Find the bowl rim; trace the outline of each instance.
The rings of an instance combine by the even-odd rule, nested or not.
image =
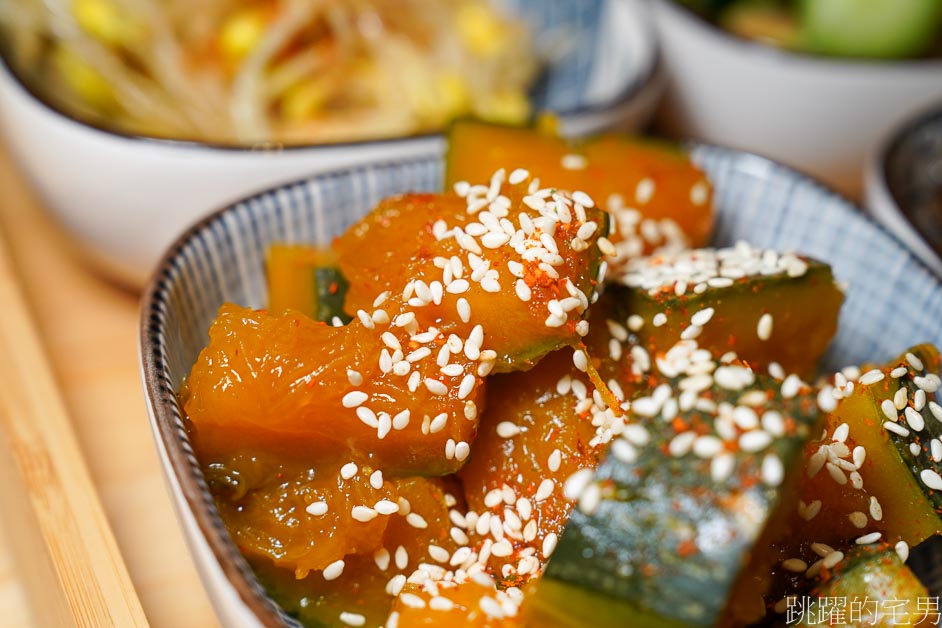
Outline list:
[[[832,57],[808,52],[787,50],[736,36],[728,32],[691,9],[681,5],[675,0],[654,0],[656,5],[715,41],[735,49],[738,54],[808,68],[819,67],[848,72],[899,70],[937,72],[942,70],[942,58],[920,58],[886,59],[843,57]]]
[[[866,201],[867,209],[905,244],[931,270],[938,276],[942,277],[942,257],[926,239],[913,222],[909,213],[890,186],[889,166],[891,159],[912,136],[927,124],[942,119],[942,100],[938,100],[900,121],[893,127],[868,157],[865,174],[866,184]]]
[[[142,295],[139,329],[139,360],[144,391],[156,448],[165,450],[172,469],[163,469],[168,483],[176,483],[186,502],[185,506],[215,559],[216,565],[244,604],[264,626],[285,628],[285,615],[277,610],[272,599],[246,571],[250,570],[220,521],[210,496],[202,491],[195,476],[187,471],[192,467],[186,457],[195,457],[178,438],[175,413],[171,406],[176,393],[161,371],[162,356],[157,338],[167,292],[166,287],[181,253],[193,239],[237,208],[281,189],[305,184],[313,179],[348,176],[353,173],[370,169],[440,161],[443,157],[424,156],[408,159],[380,159],[361,164],[318,173],[276,185],[229,203],[200,219],[179,235],[162,256]],[[851,207],[859,208],[858,204],[808,174],[757,153],[703,142],[687,141],[679,144],[688,152],[703,148],[733,157],[762,163],[821,193],[840,199]],[[859,216],[897,242],[912,258],[913,263],[927,269],[926,265],[894,232],[861,211]],[[186,513],[179,511],[183,506],[171,495],[178,513],[178,525],[182,525]],[[267,205],[263,203],[251,203],[251,207],[264,209]],[[203,586],[208,587],[205,578],[201,578]]]
[[[120,141],[136,142],[160,147],[218,151],[231,154],[249,153],[300,152],[318,149],[353,149],[377,146],[394,146],[437,138],[447,134],[448,125],[442,131],[430,131],[399,136],[320,143],[299,143],[261,142],[254,144],[239,144],[178,138],[170,138],[124,131],[86,120],[57,106],[47,97],[31,88],[28,82],[8,58],[4,48],[0,45],[0,83],[5,74],[12,86],[47,113],[83,129]],[[569,109],[556,111],[547,109],[533,112],[531,121],[543,113],[550,113],[559,118],[561,126],[565,127],[567,123],[576,122],[581,118],[617,110],[643,94],[657,77],[661,62],[662,53],[660,40],[654,26],[654,17],[646,0],[640,0],[627,4],[642,23],[640,30],[648,35],[646,49],[650,52],[635,78],[625,88],[602,103],[580,105]],[[604,2],[618,2],[618,0],[600,0]]]

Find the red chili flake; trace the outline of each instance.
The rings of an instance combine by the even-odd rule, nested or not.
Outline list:
[[[678,544],[676,552],[681,558],[685,558],[697,553],[699,550],[694,540],[687,539],[682,541]]]
[[[339,286],[336,281],[332,281],[330,284],[329,289],[329,293],[333,295],[336,295],[339,291]]]

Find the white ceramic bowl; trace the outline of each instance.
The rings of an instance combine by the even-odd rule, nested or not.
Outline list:
[[[111,275],[132,286],[140,288],[162,252],[179,232],[215,207],[271,185],[322,171],[366,162],[440,155],[445,143],[439,134],[391,140],[266,150],[222,148],[204,144],[131,137],[89,126],[52,108],[33,95],[0,60],[0,126],[11,149],[47,205],[80,242],[88,255]],[[573,3],[563,0],[504,0],[500,2],[530,25],[538,41],[566,36],[573,45],[549,66],[535,97],[537,107],[559,113],[562,133],[580,135],[612,127],[635,129],[647,123],[659,98],[662,84],[656,72],[658,51],[644,0],[595,0]]]
[[[152,428],[165,475],[194,559],[223,625],[235,627],[300,626],[278,608],[257,581],[223,526],[192,450],[176,393],[207,340],[207,329],[224,301],[264,308],[266,297],[264,253],[272,242],[327,243],[386,196],[412,191],[436,191],[442,188],[443,166],[440,157],[376,164],[316,176],[279,187],[231,205],[188,230],[167,253],[144,296],[141,323],[141,368]],[[692,147],[692,158],[705,170],[714,185],[717,220],[713,241],[718,245],[730,245],[742,239],[760,247],[801,252],[831,263],[838,280],[848,285],[838,333],[825,358],[825,369],[887,360],[909,346],[923,341],[942,345],[942,285],[901,244],[844,199],[811,180],[760,156],[703,145]],[[937,546],[915,548],[909,561],[936,595],[942,587],[942,561]]]
[[[911,249],[929,268],[942,278],[942,217],[938,205],[942,200],[942,100],[932,108],[894,129],[878,149],[871,154],[866,171],[866,208],[872,215]]]
[[[763,154],[820,178],[845,193],[858,198],[862,190],[864,159],[895,123],[942,97],[942,59],[881,62],[840,60],[785,52],[767,46],[746,42],[730,35],[669,0],[654,0],[653,10],[660,37],[663,64],[668,84],[659,124],[670,134],[718,143]]]

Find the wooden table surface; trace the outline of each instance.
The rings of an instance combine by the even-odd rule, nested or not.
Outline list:
[[[121,551],[146,614],[153,627],[210,627],[218,625],[182,536],[165,486],[150,432],[138,371],[137,342],[139,297],[106,281],[83,265],[6,152],[0,136],[0,228],[6,240],[70,414],[75,431]],[[7,538],[0,536],[0,623],[10,628],[33,626]],[[4,512],[2,518],[16,517],[15,513]]]

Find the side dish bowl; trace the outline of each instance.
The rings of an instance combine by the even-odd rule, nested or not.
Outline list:
[[[277,183],[336,168],[385,159],[439,156],[445,146],[441,135],[435,134],[388,140],[284,148],[275,146],[232,148],[199,143],[128,136],[85,124],[55,109],[25,87],[25,83],[0,58],[0,127],[13,153],[47,205],[102,269],[131,286],[141,287],[163,250],[181,230],[198,218],[206,210]],[[642,1],[593,0],[589,2],[507,0],[500,3],[531,26],[536,39],[557,40],[563,35],[573,44],[558,52],[533,93],[535,109],[557,113],[564,134],[580,135],[612,127],[635,129],[647,123],[659,98],[661,82],[657,70],[658,51],[646,6]]]
[[[145,292],[141,322],[141,370],[153,432],[168,485],[199,570],[223,624],[231,626],[298,626],[265,593],[230,539],[218,515],[190,444],[176,393],[207,339],[207,330],[220,305],[227,301],[258,307],[265,306],[266,290],[264,255],[271,243],[326,243],[367,212],[383,197],[408,191],[440,191],[444,167],[440,157],[425,157],[391,163],[381,162],[318,175],[252,196],[216,212],[187,230],[167,252]],[[905,247],[846,200],[817,183],[785,167],[753,154],[705,145],[693,145],[692,156],[713,181],[718,219],[713,243],[726,246],[742,239],[761,247],[798,251],[831,263],[838,280],[847,284],[847,298],[841,314],[839,332],[826,358],[826,369],[891,358],[900,347],[922,342],[942,343],[942,284]],[[917,548],[911,560],[919,570],[920,554]],[[938,589],[940,577],[933,575],[931,588]]]
[[[759,152],[802,171],[813,174],[845,193],[856,196],[862,193],[864,158],[896,122],[942,98],[942,59],[895,61],[855,61],[788,52],[737,38],[670,0],[656,0],[652,5],[661,45],[667,88],[659,123],[672,134]]]
[[[866,205],[869,212],[899,238],[930,268],[938,275],[942,277],[942,100],[933,108],[907,121],[890,133],[880,148],[871,154],[866,173]]]

